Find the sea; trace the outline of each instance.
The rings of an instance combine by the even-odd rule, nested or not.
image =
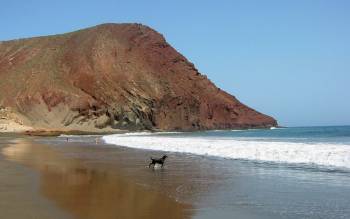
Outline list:
[[[260,218],[290,218],[331,219],[350,218],[350,126],[327,126],[323,127],[302,127],[280,128],[245,130],[223,130],[188,132],[141,132],[107,135],[101,138],[107,144],[117,148],[125,148],[130,152],[141,151],[147,156],[167,154],[168,158],[165,169],[168,173],[161,176],[163,181],[161,185],[165,188],[179,179],[185,178],[186,182],[178,185],[175,191],[164,191],[178,200],[193,203],[196,208],[192,218],[245,218],[249,219]]]

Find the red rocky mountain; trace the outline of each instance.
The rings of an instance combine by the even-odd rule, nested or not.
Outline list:
[[[86,131],[122,129],[131,130],[139,129],[172,130],[231,129],[242,128],[262,128],[276,126],[278,122],[273,118],[258,112],[241,103],[233,96],[218,88],[196,69],[194,65],[167,43],[163,36],[149,27],[139,24],[103,24],[94,27],[64,34],[0,42],[0,108],[7,109],[19,121],[25,125],[37,128],[45,128],[61,130],[82,130]]]

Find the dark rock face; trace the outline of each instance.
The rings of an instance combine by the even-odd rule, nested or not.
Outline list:
[[[47,127],[59,129],[84,129],[109,127],[119,129],[199,130],[208,129],[259,128],[277,126],[276,120],[252,109],[239,102],[236,98],[218,88],[204,76],[200,74],[193,64],[180,54],[166,42],[162,35],[150,28],[139,24],[105,24],[67,34],[10,41],[0,42],[0,105],[11,107],[19,114],[25,118],[26,123],[35,127]]]

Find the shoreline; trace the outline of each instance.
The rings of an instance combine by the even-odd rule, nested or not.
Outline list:
[[[277,126],[275,127],[269,127],[247,128],[225,129],[214,129],[192,130],[164,130],[156,129],[150,130],[146,129],[140,130],[133,130],[111,129],[106,129],[108,130],[102,129],[97,131],[75,130],[67,130],[45,129],[33,129],[35,128],[27,129],[21,129],[10,131],[1,131],[0,129],[0,134],[26,135],[29,136],[48,137],[53,136],[51,137],[56,137],[62,135],[99,135],[118,134],[144,132],[156,133],[169,132],[179,132],[190,133],[194,132],[213,131],[238,130],[236,131],[253,130],[267,130],[277,128],[288,128],[283,126]]]

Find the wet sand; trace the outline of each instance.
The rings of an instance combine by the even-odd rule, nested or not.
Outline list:
[[[229,219],[233,218],[248,219],[312,218],[313,219],[323,218],[336,219],[350,217],[350,179],[349,171],[339,171],[310,167],[304,167],[282,164],[261,163],[241,160],[231,160],[205,156],[167,152],[168,158],[163,169],[151,170],[148,166],[150,156],[160,157],[164,152],[128,148],[105,144],[101,141],[96,142],[96,136],[69,136],[69,143],[65,137],[34,137],[12,136],[4,138],[0,135],[0,205],[1,218],[31,218],[35,219],[48,218],[108,218],[190,218],[207,219],[218,218]]]
[[[128,171],[121,168],[115,160],[111,163],[105,162],[92,162],[95,155],[108,154],[108,148],[87,148],[67,143],[62,147],[53,147],[34,141],[30,138],[19,138],[0,145],[0,166],[3,171],[0,175],[0,211],[2,217],[14,219],[19,218],[81,218],[85,219],[104,218],[157,218],[161,217],[172,218],[191,218],[192,206],[178,201],[161,192],[138,184],[123,174]],[[87,151],[93,157],[73,156],[83,154]],[[151,170],[147,170],[150,174],[154,174]],[[97,153],[91,153],[92,149]],[[107,159],[96,159],[102,161]]]

